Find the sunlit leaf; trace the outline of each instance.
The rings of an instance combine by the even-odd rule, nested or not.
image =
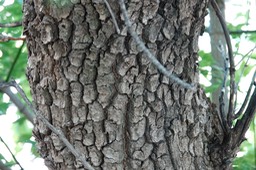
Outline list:
[[[242,149],[240,150],[246,152],[244,153],[246,154],[241,157],[239,157],[234,160],[233,166],[234,170],[251,170],[256,169],[255,161],[255,157],[254,153],[255,149],[254,146],[246,141],[244,142],[243,142],[240,148]]]
[[[208,70],[200,69],[200,72],[204,77],[208,77],[207,76],[209,72]]]
[[[200,51],[199,54],[200,58],[201,56],[201,61],[199,61],[199,67],[211,66],[213,63],[213,59],[210,53],[205,53],[204,51]]]
[[[214,84],[210,86],[204,88],[206,93],[211,93],[215,91],[219,88],[220,84]]]
[[[9,103],[0,102],[0,115],[6,114],[6,111],[9,106]]]

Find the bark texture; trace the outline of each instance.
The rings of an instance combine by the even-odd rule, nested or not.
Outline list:
[[[212,144],[221,140],[221,132],[216,117],[210,103],[200,88],[195,92],[181,88],[159,73],[157,69],[149,62],[128,33],[116,0],[108,0],[121,30],[121,35],[117,34],[110,15],[103,1],[95,0],[76,0],[66,1],[50,0],[46,1],[38,0],[25,0],[24,9],[24,24],[29,54],[27,74],[30,84],[35,105],[54,126],[62,129],[68,139],[87,159],[90,164],[97,169],[109,170],[114,169],[143,169],[147,170],[154,169],[214,169],[220,161],[211,156],[210,151]],[[135,31],[142,38],[146,45],[165,67],[184,80],[191,83],[198,84],[197,54],[198,50],[198,40],[204,21],[208,0],[167,1],[163,0],[130,0],[126,5]],[[34,129],[38,143],[39,151],[49,169],[83,169],[81,163],[77,161],[56,135],[51,132],[42,122],[38,121]]]

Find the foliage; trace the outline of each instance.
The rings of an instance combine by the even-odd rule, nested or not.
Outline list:
[[[205,79],[210,80],[211,78],[211,67],[214,63],[213,57],[212,57],[211,53],[207,53],[203,51],[199,51],[199,69],[201,76],[203,76]],[[208,85],[210,86],[206,86],[205,83],[203,83],[201,82],[202,87],[203,86],[206,93],[210,94],[214,91],[220,86],[222,81],[221,80],[217,82],[219,83],[213,84]],[[218,69],[221,71],[220,68],[215,68]]]
[[[10,103],[9,102],[5,102],[2,100],[0,100],[1,101],[0,104],[0,116],[6,113],[7,108],[8,108]],[[3,99],[3,95],[4,94],[0,93],[0,99]]]
[[[244,153],[244,156],[240,157],[238,157],[235,159],[233,164],[234,170],[249,170],[256,169],[256,167],[255,160],[256,162],[255,153],[255,149],[252,143],[250,143],[247,141],[245,141],[241,146],[241,153]]]
[[[31,98],[29,94],[29,87],[28,83],[26,79],[25,72],[27,60],[27,51],[22,41],[10,41],[6,42],[0,42],[0,81],[8,81],[14,78],[21,85],[27,95]],[[32,132],[31,126],[22,114],[18,112],[14,113],[8,113],[8,109],[12,105],[10,101],[6,101],[6,96],[4,97],[3,93],[0,93],[0,119],[1,115],[10,114],[17,114],[12,116],[19,118],[12,124],[13,128],[12,129],[14,133],[13,139],[16,144],[14,154],[16,154],[22,150],[24,143],[31,143],[33,147],[32,149],[35,154],[35,141],[31,140]],[[15,0],[13,4],[6,5],[6,2],[10,3],[11,1],[0,0],[0,23],[9,23],[23,20],[22,19],[22,0]],[[16,37],[21,37],[23,31],[22,27],[17,27],[13,28],[0,28],[0,34],[5,36]],[[3,148],[0,151],[0,160],[5,163],[8,167],[15,165],[14,160],[6,160],[2,154]],[[1,131],[4,129],[1,127]],[[38,156],[38,154],[35,155]]]
[[[11,161],[6,160],[4,156],[0,153],[0,160],[4,160],[5,164],[5,166],[10,167],[14,165],[15,165],[15,163],[12,159]]]

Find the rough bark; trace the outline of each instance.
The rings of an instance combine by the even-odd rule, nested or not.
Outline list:
[[[121,35],[117,34],[108,10],[103,2],[96,0],[92,1],[88,0],[55,1],[25,0],[24,9],[24,31],[26,35],[29,54],[27,75],[29,80],[35,105],[54,126],[62,129],[68,139],[87,159],[90,164],[97,169],[190,169],[212,169],[221,167],[222,160],[217,151],[212,156],[211,151],[222,139],[220,127],[216,114],[201,88],[194,92],[180,87],[162,75],[158,71],[144,56],[136,46],[135,42],[127,32],[117,1],[109,0],[111,7],[114,12],[121,31]],[[148,0],[131,0],[126,5],[135,31],[164,66],[184,80],[191,83],[198,84],[197,54],[198,50],[198,37],[201,33],[208,1],[204,0],[168,1]],[[38,121],[34,129],[38,143],[39,151],[49,169],[83,169],[82,165],[74,157],[59,139],[42,122]]]

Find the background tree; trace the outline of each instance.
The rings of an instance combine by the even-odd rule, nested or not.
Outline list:
[[[82,28],[78,27],[81,24],[90,28],[90,23],[93,22],[93,26],[95,21],[100,21],[93,30],[102,34],[96,36],[96,32],[89,32],[90,36],[95,35],[96,37],[91,39],[85,36],[82,39],[78,38],[80,35],[76,36],[75,31],[70,35],[72,37],[66,42],[61,38],[54,38],[57,35],[51,34],[56,32],[55,31],[57,20],[47,17],[46,21],[37,28],[33,27],[30,28],[31,30],[36,32],[44,31],[45,28],[47,34],[42,34],[42,37],[37,37],[39,42],[42,41],[43,44],[40,45],[40,43],[35,46],[41,49],[59,46],[58,43],[63,43],[65,48],[67,44],[70,53],[68,55],[62,53],[63,51],[59,50],[56,55],[56,50],[49,50],[42,55],[42,61],[48,61],[50,56],[58,57],[53,62],[49,62],[49,65],[54,64],[54,67],[49,67],[54,69],[59,69],[58,64],[65,64],[66,61],[68,64],[63,69],[64,82],[59,82],[59,85],[64,85],[62,92],[57,92],[58,83],[52,82],[52,78],[56,78],[56,71],[53,72],[54,74],[46,73],[52,70],[45,67],[45,62],[38,61],[36,58],[33,59],[34,54],[31,56],[32,65],[38,62],[43,64],[38,64],[38,68],[36,67],[31,69],[32,77],[35,76],[35,83],[39,87],[37,90],[40,91],[37,98],[39,108],[47,108],[50,107],[49,112],[53,112],[50,110],[57,104],[65,107],[60,110],[66,113],[63,122],[54,120],[54,117],[50,114],[48,116],[51,117],[50,121],[57,127],[62,127],[67,136],[70,133],[72,135],[78,134],[80,131],[82,135],[77,135],[77,137],[69,136],[71,142],[76,148],[81,148],[86,150],[85,155],[91,157],[90,163],[92,163],[95,166],[95,161],[105,160],[99,164],[114,167],[111,163],[115,163],[115,162],[110,162],[119,158],[128,161],[128,164],[119,166],[158,166],[160,160],[171,159],[169,157],[173,151],[176,155],[171,160],[175,161],[169,166],[176,166],[181,167],[177,155],[188,154],[188,157],[181,158],[190,160],[193,159],[195,155],[189,155],[194,150],[193,148],[200,146],[193,146],[193,142],[190,144],[185,142],[195,138],[195,140],[203,140],[211,143],[213,138],[210,138],[217,134],[214,132],[207,134],[208,139],[202,139],[206,133],[200,131],[193,137],[194,130],[196,132],[198,130],[197,126],[205,126],[204,122],[202,125],[202,118],[207,115],[203,113],[194,113],[197,108],[197,101],[194,106],[192,114],[195,118],[192,117],[190,121],[191,112],[185,110],[193,105],[185,98],[189,93],[192,92],[176,85],[175,81],[170,83],[161,75],[159,75],[154,67],[151,66],[150,62],[143,59],[141,59],[142,53],[136,50],[136,44],[131,38],[125,34],[122,34],[122,30],[125,30],[124,25],[121,24],[124,21],[118,17],[116,17],[120,27],[121,25],[121,35],[115,34],[115,27],[113,26],[108,10],[104,8],[105,4],[103,3],[94,4],[97,13],[90,11],[100,18],[97,14],[102,14],[97,9],[100,6],[100,10],[105,9],[104,19],[90,19],[89,14],[83,14],[86,15],[86,22],[80,21],[77,23],[76,14],[74,11],[82,11],[81,5],[78,5],[80,10],[75,10],[68,16],[73,23],[68,23],[62,29],[67,29],[71,27],[66,27],[72,25],[72,28]],[[142,25],[150,24],[137,33],[142,37],[150,49],[155,52],[163,64],[168,65],[177,65],[175,68],[179,68],[180,65],[193,63],[179,63],[175,58],[180,56],[178,52],[173,49],[177,49],[173,47],[179,47],[184,46],[179,44],[178,41],[187,41],[187,34],[184,34],[182,22],[178,22],[173,37],[165,37],[169,35],[165,31],[172,30],[172,28],[165,28],[166,23],[165,19],[161,25],[164,28],[157,28],[160,30],[157,35],[150,37],[151,35],[147,33],[148,29],[154,28],[154,21],[159,20],[159,18],[157,19],[153,18],[157,16],[160,17],[160,20],[163,20],[160,16],[166,16],[162,14],[167,14],[168,10],[163,10],[161,13],[155,16],[151,16],[153,19],[150,19],[148,24],[143,18],[148,15],[142,15],[142,18],[139,17],[140,15],[136,15],[138,18],[132,18],[133,22],[143,23]],[[47,137],[51,133],[46,127],[45,131],[41,128],[41,133],[43,148],[45,146],[54,146],[61,149],[60,150],[61,153],[55,152],[53,154],[59,156],[56,158],[58,161],[64,160],[60,157],[65,156],[67,149],[53,133],[50,137]],[[105,22],[107,22],[112,31],[108,32],[110,35],[105,40],[107,40],[105,45],[104,43],[99,46],[96,51],[89,51],[98,43],[95,44],[94,40],[100,39],[104,35],[106,36],[106,32],[103,33]],[[104,69],[102,71],[97,71],[96,77],[90,74],[85,74],[87,77],[81,83],[81,74],[77,78],[73,72],[76,70],[77,64],[84,67],[76,72],[84,72],[84,70],[89,69],[87,72]],[[126,117],[128,122],[124,122],[121,114],[123,111],[127,113],[127,109],[122,109],[124,107],[116,103],[118,100],[122,105],[126,102],[122,102],[123,100],[130,104],[127,106],[129,109],[128,110],[132,115],[139,116],[135,117]],[[131,151],[127,153],[124,150],[120,149],[120,151],[114,152],[116,148],[115,147],[120,147],[113,144],[120,143],[115,140],[121,138],[121,149],[124,142],[130,147]],[[76,116],[68,114],[71,113],[78,114],[85,111],[80,109],[80,106],[86,106],[87,117],[82,121]],[[55,11],[50,11],[51,13],[57,12],[58,14],[56,17],[64,15],[71,6],[65,6],[65,10],[61,11],[59,8]],[[121,131],[111,128],[113,126],[116,127],[124,128],[120,123],[125,124],[127,134],[123,133],[121,134],[116,133]],[[88,88],[89,93],[79,97],[78,91],[75,91],[80,89]],[[191,71],[189,69],[185,71],[181,68],[181,73],[177,75],[186,79],[186,74]],[[135,137],[139,139],[134,141],[122,139],[122,135],[126,135],[132,140]],[[87,129],[84,131],[84,126],[92,129],[93,137],[88,134]],[[162,50],[157,51],[153,46],[165,48],[165,54],[163,54]],[[197,95],[201,95],[202,91],[192,94],[192,98],[199,97]],[[66,100],[55,100],[53,97],[59,98],[58,95],[63,96]],[[53,163],[47,152],[46,162]],[[45,75],[40,78],[40,74],[35,74],[39,69],[41,73],[47,75],[45,79]],[[110,4],[113,9],[118,9],[118,4]],[[186,150],[186,146],[184,146],[189,144],[192,149],[191,151]],[[126,153],[125,159],[118,157],[123,153]],[[171,50],[169,55],[165,55],[169,46]],[[34,3],[36,12],[40,5]],[[108,104],[110,96],[115,99]],[[167,156],[161,157],[162,152],[166,152]],[[176,149],[171,152],[166,150],[165,147],[170,149]],[[184,60],[191,55],[184,54]],[[207,123],[216,122],[210,118]],[[105,68],[110,66],[106,64],[110,64],[113,67],[111,69]],[[71,79],[70,83],[65,82],[65,79]],[[93,141],[89,145],[87,142],[86,139]],[[39,83],[41,78],[44,79],[43,84]],[[179,94],[175,93],[178,87],[180,90]],[[181,40],[174,37],[180,37],[179,35],[183,35]],[[164,8],[164,3],[161,4],[159,8]],[[121,16],[116,13],[121,14],[114,10],[115,12],[116,16]],[[55,97],[52,90],[57,91]],[[93,92],[95,90],[97,91],[97,95],[93,94]],[[177,98],[184,96],[185,100]],[[72,168],[74,161],[70,160]],[[200,112],[203,112],[208,109],[204,108]],[[178,7],[177,9],[173,7],[173,4],[170,5],[173,8],[179,11]],[[152,82],[145,85],[145,81]],[[46,8],[44,10],[48,8],[52,9],[46,4]],[[143,105],[145,108],[141,109],[140,105]],[[190,131],[187,130],[188,127],[193,129]],[[54,164],[48,164],[49,166],[56,166]],[[40,19],[42,16],[41,14],[37,16]],[[31,53],[37,53],[38,49]],[[111,56],[112,60],[116,60],[111,64]],[[78,79],[78,83],[72,82]],[[172,140],[172,146],[168,146]],[[105,54],[108,58],[104,60]],[[89,136],[90,138],[84,138],[84,136]],[[80,144],[79,141],[83,140],[82,144]],[[90,86],[92,81],[94,86]],[[66,108],[66,104],[71,107]],[[73,42],[72,46],[68,43]],[[198,34],[192,36],[198,37]],[[126,46],[127,38],[129,40]],[[179,152],[176,147],[179,146]],[[186,26],[187,22],[183,21]],[[80,54],[74,53],[79,51]],[[96,115],[92,115],[94,111]],[[212,127],[208,127],[210,131]],[[199,152],[194,154],[202,154]],[[57,71],[58,74],[62,71]],[[116,72],[116,75],[111,75]],[[166,133],[171,136],[166,136]],[[185,149],[180,151],[180,148]],[[116,80],[112,82],[109,80]],[[206,99],[199,99],[202,101]],[[78,121],[77,124],[73,122]],[[174,58],[171,57],[173,55],[175,56]],[[134,10],[130,7],[130,10]],[[63,33],[69,33],[69,31]],[[123,56],[127,56],[124,59]],[[56,89],[50,89],[56,87]],[[89,96],[89,99],[85,97]],[[103,120],[97,120],[103,118]],[[205,147],[203,146],[199,150]],[[72,156],[68,157],[72,159]],[[89,50],[88,54],[86,51]],[[87,83],[83,84],[84,81]],[[44,125],[41,124],[42,128]],[[105,132],[102,134],[101,131]],[[46,144],[43,142],[47,141]],[[140,159],[137,160],[138,156]],[[58,44],[54,46],[55,43]],[[51,54],[49,52],[54,52]],[[78,59],[76,57],[80,56]],[[163,57],[168,57],[165,59]],[[89,67],[87,62],[89,62]],[[90,80],[88,85],[88,80]],[[167,96],[169,96],[167,101]],[[138,103],[143,103],[139,105]],[[179,111],[184,109],[184,111]],[[219,125],[213,127],[218,127]],[[197,80],[194,80],[197,83]],[[164,139],[161,136],[164,136]],[[71,120],[71,124],[69,122]]]
[[[216,106],[219,106],[219,97],[221,93],[222,88],[222,84],[224,77],[225,72],[225,68],[224,64],[227,57],[226,42],[223,30],[220,23],[218,18],[216,15],[214,8],[211,5],[209,8],[210,23],[209,32],[211,40],[211,54],[213,58],[213,61],[211,67],[212,71],[211,72],[212,76],[211,83],[214,84],[212,87],[214,89],[211,95],[212,101],[212,102],[216,104]],[[223,17],[224,19],[225,15],[225,4],[224,0],[217,0],[216,3],[217,3]],[[228,99],[228,97],[226,93],[224,97],[225,101],[229,100]],[[225,105],[225,112],[229,111],[228,110],[228,105]]]

